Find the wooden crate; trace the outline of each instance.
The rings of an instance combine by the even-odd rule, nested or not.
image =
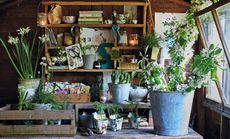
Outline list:
[[[55,94],[54,97],[57,102],[64,102],[65,98],[66,96],[67,98],[69,103],[86,103],[90,102],[90,94],[88,93],[81,93],[79,94]]]
[[[45,125],[41,124],[37,125],[24,125],[20,124],[14,125],[0,125],[0,136],[21,135],[65,135],[72,136],[76,134],[75,114],[74,110],[54,110],[56,111],[40,110],[21,111],[15,110],[6,110],[8,111],[4,111],[0,112],[0,120],[10,121],[21,120],[71,120],[70,124],[62,125]]]

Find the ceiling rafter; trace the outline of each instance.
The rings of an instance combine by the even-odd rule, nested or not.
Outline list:
[[[183,0],[169,0],[170,2],[183,6],[190,7],[192,5],[190,3]]]

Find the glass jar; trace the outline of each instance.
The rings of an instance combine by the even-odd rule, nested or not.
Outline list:
[[[47,25],[47,14],[45,13],[41,13],[43,12],[37,14],[37,26],[44,27]]]
[[[118,44],[120,46],[127,46],[128,39],[126,31],[124,31],[120,34],[120,38]]]
[[[132,46],[137,46],[139,42],[138,38],[138,34],[129,34],[129,45]]]

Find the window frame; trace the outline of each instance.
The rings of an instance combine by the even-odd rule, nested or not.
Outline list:
[[[224,53],[226,56],[227,63],[230,67],[230,51],[229,53],[227,46],[228,48],[224,35],[220,22],[218,13],[217,12],[217,8],[218,8],[227,4],[230,3],[230,0],[220,0],[219,2],[215,3],[214,3],[210,6],[195,13],[195,19],[200,35],[203,46],[206,47],[208,46],[207,41],[207,39],[204,33],[204,28],[203,30],[202,24],[199,17],[209,12],[211,12],[212,16],[214,20],[214,23],[217,29],[218,35],[220,39],[221,43],[223,47]],[[218,103],[218,102],[212,100],[205,97],[206,95],[203,95],[203,105],[208,108],[222,114],[223,115],[229,118],[230,118],[230,105],[228,104],[227,103],[225,98],[224,91],[221,87],[219,81],[215,81],[221,100],[222,103]],[[205,90],[204,92],[205,94],[207,93],[207,89],[203,89]]]

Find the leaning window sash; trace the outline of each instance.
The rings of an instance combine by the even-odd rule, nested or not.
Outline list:
[[[230,0],[220,0],[220,1],[202,10],[195,13],[195,19],[200,33],[201,39],[203,43],[203,46],[206,47],[208,46],[207,42],[207,38],[205,37],[204,30],[201,24],[199,17],[200,16],[209,12],[211,12],[216,26],[221,43],[223,47],[224,53],[226,57],[226,60],[229,67],[230,65],[230,55],[228,50],[227,45],[225,40],[223,31],[221,27],[219,17],[218,17],[216,9],[230,2]],[[224,92],[228,92],[227,87],[224,87],[225,90],[223,90],[221,86],[219,81],[217,81],[215,82],[218,90],[218,92],[221,98],[222,103],[223,103],[222,105],[230,107],[227,105],[226,100],[224,93]],[[230,80],[227,78],[226,77],[230,75],[229,71],[223,76],[225,76],[224,80],[222,81],[226,84],[223,85],[225,86],[229,85],[227,84]]]

